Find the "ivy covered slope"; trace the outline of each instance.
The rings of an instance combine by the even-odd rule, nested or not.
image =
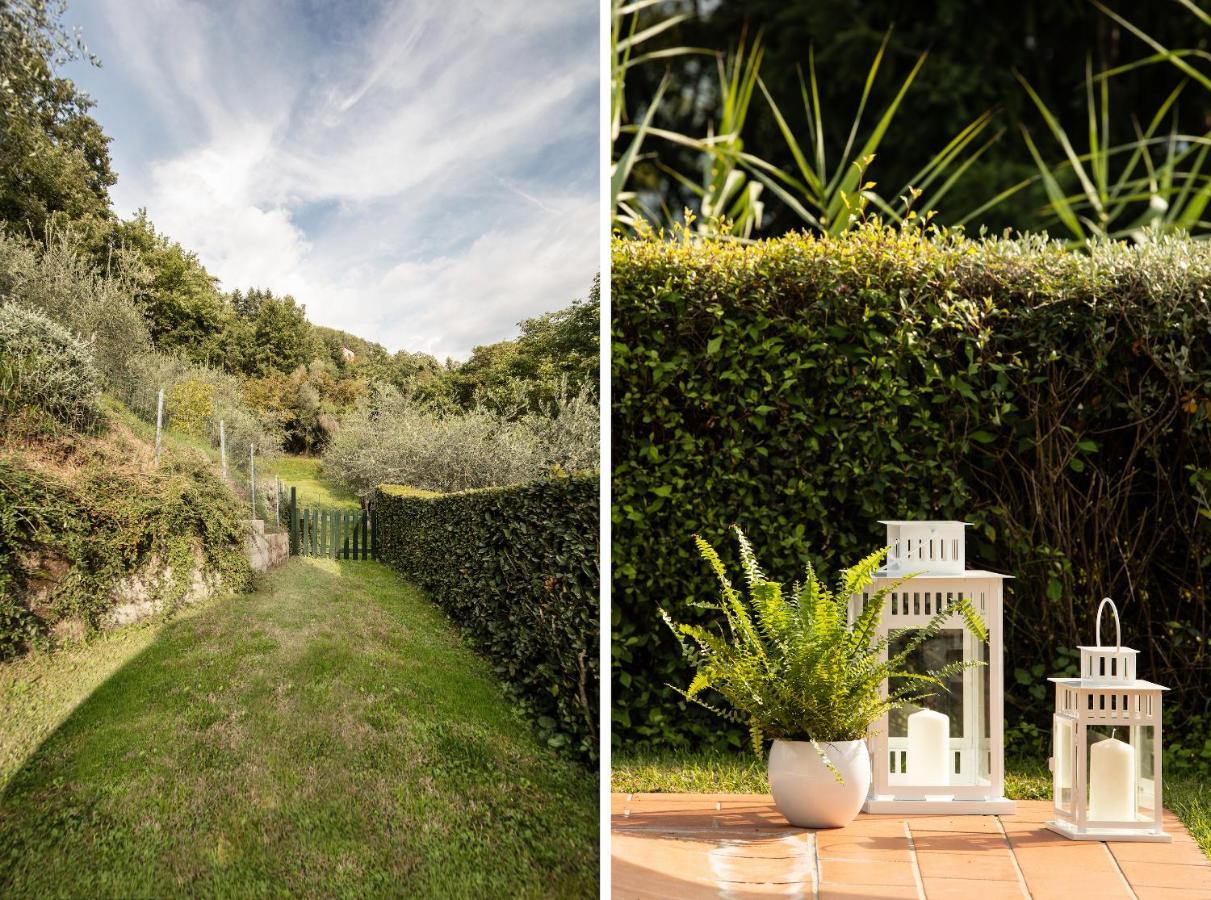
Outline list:
[[[679,622],[702,620],[692,601],[709,600],[714,582],[695,554],[693,533],[720,544],[728,526],[737,522],[765,551],[771,576],[788,583],[801,577],[804,547],[822,567],[845,565],[882,544],[881,518],[962,518],[970,521],[968,558],[1014,575],[1007,598],[1009,752],[1038,752],[1047,722],[1046,675],[1075,671],[1070,649],[1090,639],[1095,601],[1110,594],[1123,612],[1126,642],[1142,650],[1141,671],[1171,687],[1175,729],[1166,733],[1190,759],[1202,750],[1211,676],[1209,587],[1211,559],[1211,246],[1168,238],[1138,246],[1099,243],[1077,253],[1041,239],[980,240],[870,225],[836,240],[793,236],[754,245],[617,240],[613,247],[613,583],[616,740],[632,747],[740,746],[744,735],[686,707],[667,684],[685,684],[693,674],[656,614],[663,605]]]
[[[171,608],[197,586],[197,574],[211,581],[211,588],[240,588],[251,575],[243,549],[242,509],[201,452],[167,445],[159,466],[154,465],[154,447],[130,429],[136,420],[119,405],[101,398],[98,375],[87,348],[59,326],[37,314],[10,305],[0,307],[0,533],[0,660],[99,627],[119,599],[115,590],[135,576],[144,582],[139,596]]]
[[[379,487],[376,498],[379,558],[418,584],[459,625],[469,643],[488,658],[549,745],[591,761],[597,754],[599,603],[598,477],[594,474],[555,478],[513,486],[441,494],[388,485]]]

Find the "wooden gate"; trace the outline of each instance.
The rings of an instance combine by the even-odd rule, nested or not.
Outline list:
[[[365,509],[354,510],[318,507],[298,507],[295,489],[291,488],[288,515],[291,555],[296,555],[356,560],[377,559],[377,537],[373,514]]]

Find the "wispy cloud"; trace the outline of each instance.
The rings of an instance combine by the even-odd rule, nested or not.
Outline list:
[[[144,205],[156,223],[198,254],[226,288],[257,285],[295,294],[315,319],[400,348],[464,357],[474,345],[510,337],[518,320],[584,296],[598,263],[596,3],[587,0],[417,1],[372,6],[282,2],[214,4],[169,0],[134,5],[118,0],[98,0],[78,16],[106,69],[75,74],[99,101],[98,116],[111,135],[120,181],[113,194],[122,214]]]

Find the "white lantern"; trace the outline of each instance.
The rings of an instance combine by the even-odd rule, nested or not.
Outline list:
[[[1056,702],[1053,720],[1053,754],[1049,762],[1053,775],[1054,820],[1047,823],[1049,829],[1072,839],[1167,842],[1172,839],[1162,828],[1162,765],[1161,760],[1162,694],[1168,688],[1136,678],[1137,651],[1122,646],[1118,612],[1111,598],[1104,598],[1099,606],[1095,628],[1096,647],[1080,647],[1080,678],[1049,678],[1056,686]],[[1116,640],[1113,648],[1101,645],[1100,618],[1108,605],[1115,616]]]
[[[863,810],[873,814],[1013,814],[1015,804],[1004,797],[1003,637],[1003,582],[1008,576],[987,571],[966,569],[964,521],[883,521],[887,528],[888,560],[865,593],[850,599],[851,622],[858,616],[871,594],[909,575],[917,573],[889,594],[879,624],[879,638],[890,634],[892,654],[911,637],[898,631],[923,627],[938,613],[966,599],[988,626],[987,642],[970,632],[957,610],[940,633],[924,643],[909,656],[907,669],[921,674],[958,660],[981,664],[968,667],[950,681],[949,688],[928,699],[929,708],[909,706],[892,711],[875,724],[868,739],[873,761],[872,784]]]

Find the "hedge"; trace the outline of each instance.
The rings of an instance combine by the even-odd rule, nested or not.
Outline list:
[[[589,761],[596,758],[598,749],[599,637],[599,492],[597,475],[579,475],[513,486],[440,494],[396,486],[380,486],[375,497],[379,558],[416,583],[462,628],[470,643],[490,660],[500,678],[509,686],[548,744]]]
[[[691,672],[656,613],[664,606],[680,621],[701,620],[693,604],[715,590],[690,541],[695,531],[725,549],[727,525],[741,523],[774,574],[792,582],[808,557],[834,571],[882,543],[881,518],[962,518],[970,521],[968,559],[1016,576],[1007,589],[1007,665],[1010,752],[1041,750],[1050,699],[1045,676],[1075,671],[1069,649],[1091,639],[1095,600],[1112,595],[1124,614],[1124,641],[1142,650],[1141,672],[1171,686],[1178,740],[1211,746],[1196,730],[1211,697],[1208,586],[1211,563],[1211,247],[1184,239],[1156,239],[1138,246],[1102,243],[1074,252],[1043,238],[981,239],[868,224],[837,240],[799,235],[753,244],[616,239],[613,245],[613,625],[615,743],[634,748],[741,746],[738,729],[682,702],[667,684],[687,685]]]

